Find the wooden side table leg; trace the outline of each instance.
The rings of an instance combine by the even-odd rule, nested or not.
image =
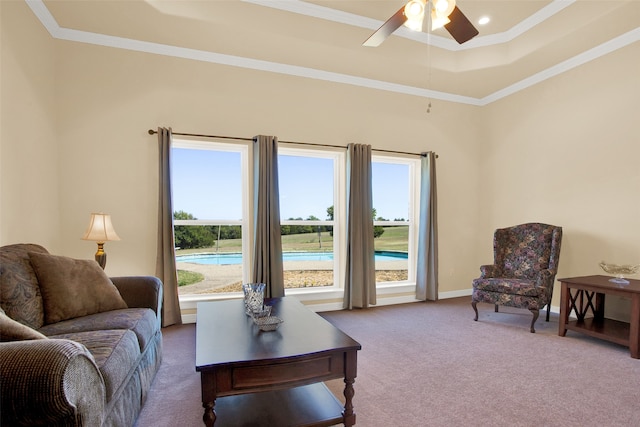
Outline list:
[[[596,296],[596,309],[594,315],[594,319],[599,321],[603,321],[604,317],[605,295],[604,293],[597,293]]]
[[[566,326],[568,320],[570,308],[569,299],[569,290],[566,283],[562,283],[561,288],[561,300],[560,307],[559,328],[558,332],[559,336],[566,336],[567,331]]]
[[[636,359],[640,359],[640,294],[634,293],[632,297],[631,304],[630,329],[629,344],[631,357]]]

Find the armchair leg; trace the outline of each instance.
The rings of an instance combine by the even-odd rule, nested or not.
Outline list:
[[[498,312],[499,311],[498,307],[500,306],[497,304],[495,304],[495,312]]]
[[[477,302],[474,301],[473,300],[471,304],[475,312],[475,316],[474,321],[477,321],[478,319],[478,313],[477,306]]]
[[[535,333],[534,325],[539,316],[539,310],[537,309],[535,310],[531,309],[529,310],[533,313],[533,317],[530,330],[531,333]]]
[[[550,301],[547,305],[546,321],[549,322],[550,320]]]

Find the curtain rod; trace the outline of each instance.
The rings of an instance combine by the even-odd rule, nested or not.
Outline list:
[[[254,138],[209,135],[203,134],[182,133],[177,132],[172,132],[172,135],[195,137],[236,140],[243,141],[255,141]],[[347,147],[324,144],[304,142],[292,141],[278,140],[278,143],[293,144],[332,148],[345,148]],[[404,152],[399,151],[376,149],[372,149],[372,151],[397,154],[424,156],[420,153]],[[153,135],[158,133],[156,130],[150,129],[148,131],[149,135]],[[439,157],[436,153],[435,158]]]

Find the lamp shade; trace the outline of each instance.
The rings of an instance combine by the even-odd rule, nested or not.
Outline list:
[[[120,240],[113,227],[110,215],[101,213],[91,213],[90,223],[82,239],[105,243],[103,242],[109,241]]]

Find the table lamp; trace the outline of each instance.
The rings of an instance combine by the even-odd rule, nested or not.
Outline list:
[[[89,225],[82,239],[97,242],[98,249],[95,255],[95,259],[102,268],[105,269],[107,255],[104,251],[103,246],[106,241],[115,241],[120,240],[113,227],[110,215],[101,213],[92,213],[91,216]]]

